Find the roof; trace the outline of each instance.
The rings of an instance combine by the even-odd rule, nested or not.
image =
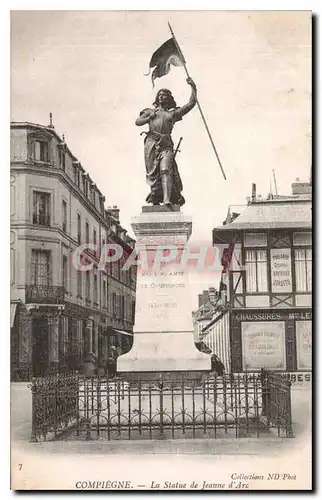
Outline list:
[[[221,226],[214,229],[215,232],[220,231],[227,231],[247,229],[297,228],[311,228],[312,224],[312,203],[310,199],[294,199],[290,198],[287,200],[275,200],[251,203],[233,222]]]
[[[17,128],[30,128],[40,130],[42,130],[55,136],[58,141],[60,144],[64,144],[70,155],[75,162],[79,162],[79,161],[76,157],[70,150],[67,145],[59,135],[53,126],[47,126],[34,123],[30,122],[17,122],[11,121],[10,125],[12,129]],[[85,171],[83,167],[80,168]]]
[[[10,129],[19,129],[24,128],[40,130],[55,136],[59,144],[64,146],[66,150],[69,154],[74,164],[76,163],[81,170],[85,175],[91,183],[94,188],[103,199],[104,197],[103,204],[106,200],[105,197],[100,190],[96,184],[85,170],[77,158],[71,151],[67,145],[64,139],[61,138],[52,125],[47,125],[47,126],[35,123],[29,122],[20,122],[10,121]],[[123,228],[118,219],[114,216],[110,210],[116,209],[117,206],[105,208],[104,206],[104,211],[107,212],[115,224],[122,230],[127,232],[126,228]],[[130,243],[136,241],[134,239],[129,237],[130,239],[125,241],[125,243]]]

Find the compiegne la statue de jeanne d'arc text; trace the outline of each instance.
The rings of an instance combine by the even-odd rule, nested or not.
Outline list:
[[[137,126],[149,125],[149,132],[141,132],[146,134],[144,142],[144,152],[147,182],[150,188],[150,192],[145,201],[157,205],[163,204],[165,210],[172,210],[175,206],[182,206],[185,202],[182,192],[183,186],[175,158],[176,154],[171,136],[174,124],[190,111],[197,104],[206,128],[211,143],[224,177],[226,178],[218,155],[197,97],[197,86],[189,75],[184,57],[169,23],[172,37],[156,50],[152,56],[149,69],[154,68],[152,75],[152,82],[154,87],[154,80],[168,74],[172,65],[184,67],[187,78],[187,82],[191,87],[191,95],[189,101],[182,106],[178,106],[170,90],[162,88],[157,92],[153,107],[143,109],[135,122]]]

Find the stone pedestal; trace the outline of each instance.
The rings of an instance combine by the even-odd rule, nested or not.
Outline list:
[[[182,264],[181,260],[184,247],[191,235],[192,225],[191,217],[185,215],[179,211],[161,211],[162,207],[144,207],[141,215],[132,219],[132,226],[137,239],[136,248],[141,261],[146,257],[147,263],[138,266],[134,333],[134,340],[132,348],[129,352],[119,357],[117,361],[117,372],[135,378],[140,374],[149,378],[157,376],[162,372],[191,373],[200,374],[210,370],[211,366],[210,356],[200,352],[195,346],[190,301],[188,268]],[[176,259],[159,266],[158,261],[162,255],[169,259],[176,254]]]

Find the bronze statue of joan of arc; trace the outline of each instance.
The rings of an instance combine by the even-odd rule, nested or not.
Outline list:
[[[194,107],[197,101],[197,91],[196,86],[191,78],[187,78],[187,82],[191,87],[191,95],[189,101],[185,105],[178,107],[169,89],[160,89],[157,93],[153,108],[147,108],[141,111],[140,115],[135,122],[137,126],[149,125],[149,131],[146,136],[144,142],[144,148],[146,171],[146,178],[150,188],[150,193],[145,201],[154,205],[162,203],[170,210],[174,204],[182,206],[185,202],[184,198],[181,193],[183,189],[182,183],[176,162],[174,156],[174,147],[171,135],[175,122],[179,121],[185,115]]]

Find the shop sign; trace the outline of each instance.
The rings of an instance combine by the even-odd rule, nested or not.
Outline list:
[[[297,320],[310,321],[312,318],[312,311],[292,311],[286,311],[268,312],[264,311],[254,312],[233,312],[233,318],[237,321],[274,321]]]
[[[312,373],[310,372],[281,372],[281,374],[285,376],[291,383],[293,385],[298,385],[296,384],[304,385],[310,383],[312,380]]]

